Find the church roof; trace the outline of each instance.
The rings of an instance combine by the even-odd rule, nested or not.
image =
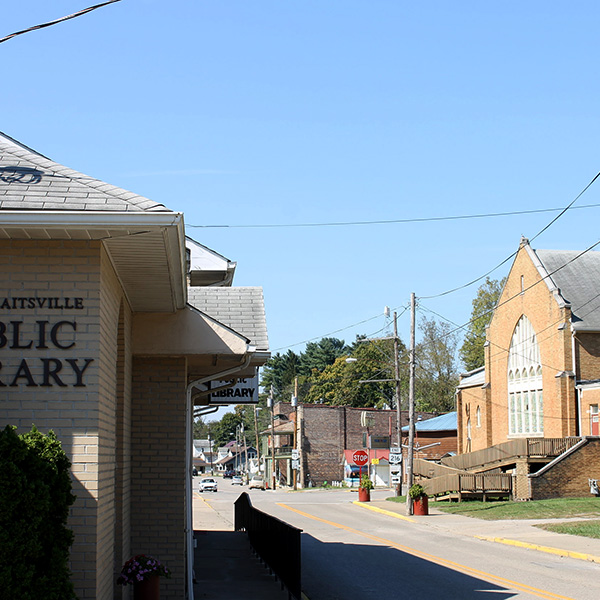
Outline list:
[[[585,253],[578,251],[546,250],[533,250],[545,272],[541,276],[548,275],[547,281],[551,290],[556,292],[563,301],[571,307],[573,329],[583,331],[600,331],[600,252],[589,251]]]

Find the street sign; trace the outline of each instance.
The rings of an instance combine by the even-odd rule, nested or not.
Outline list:
[[[352,459],[357,466],[363,466],[367,464],[369,457],[367,452],[363,450],[358,450],[353,453]]]
[[[299,470],[300,468],[300,461],[298,460],[292,459],[291,463],[292,467],[292,470]]]
[[[396,448],[392,448],[390,449],[389,458],[389,463],[390,465],[394,465],[401,464],[402,462],[402,452],[400,449]]]
[[[372,458],[371,460],[371,464],[374,465],[378,465],[379,463],[379,458]]]
[[[299,450],[297,449],[292,449],[291,456],[293,461],[294,460],[299,460]]]
[[[400,484],[401,482],[401,477],[399,476],[392,476],[391,479],[391,483],[394,484]]]

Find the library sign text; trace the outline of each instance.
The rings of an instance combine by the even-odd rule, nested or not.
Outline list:
[[[21,316],[3,315],[3,311],[43,309],[47,311],[80,310],[84,308],[83,298],[59,297],[0,297],[0,350],[3,356],[13,355],[23,357],[15,368],[6,369],[0,361],[0,387],[15,387],[22,385],[29,387],[85,387],[84,374],[94,359],[65,357],[64,353],[76,347],[74,335],[77,330],[77,323],[76,319],[56,318],[35,318],[27,319]],[[49,357],[26,357],[28,350],[47,350],[55,356]]]

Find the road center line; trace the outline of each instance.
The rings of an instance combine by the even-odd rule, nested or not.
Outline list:
[[[282,503],[277,503],[277,505],[305,517],[355,534],[366,538],[381,544],[395,548],[413,556],[439,564],[465,574],[479,577],[487,580],[491,583],[495,583],[524,592],[532,594],[546,600],[576,600],[572,598],[556,594],[504,578],[482,571],[439,557],[396,543],[390,540],[361,531],[345,525],[324,519],[297,509]]]

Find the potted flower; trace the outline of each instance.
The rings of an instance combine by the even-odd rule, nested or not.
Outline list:
[[[413,514],[418,515],[428,515],[428,497],[423,486],[419,484],[413,484],[409,490],[409,495],[413,502]]]
[[[160,577],[171,578],[171,571],[157,559],[151,556],[140,554],[129,559],[123,566],[120,575],[116,582],[124,586],[131,584],[134,586],[134,600],[159,600],[160,593],[159,580]]]
[[[359,494],[359,501],[366,502],[370,501],[370,490],[373,489],[374,485],[367,474],[366,474],[361,477],[358,490]]]

